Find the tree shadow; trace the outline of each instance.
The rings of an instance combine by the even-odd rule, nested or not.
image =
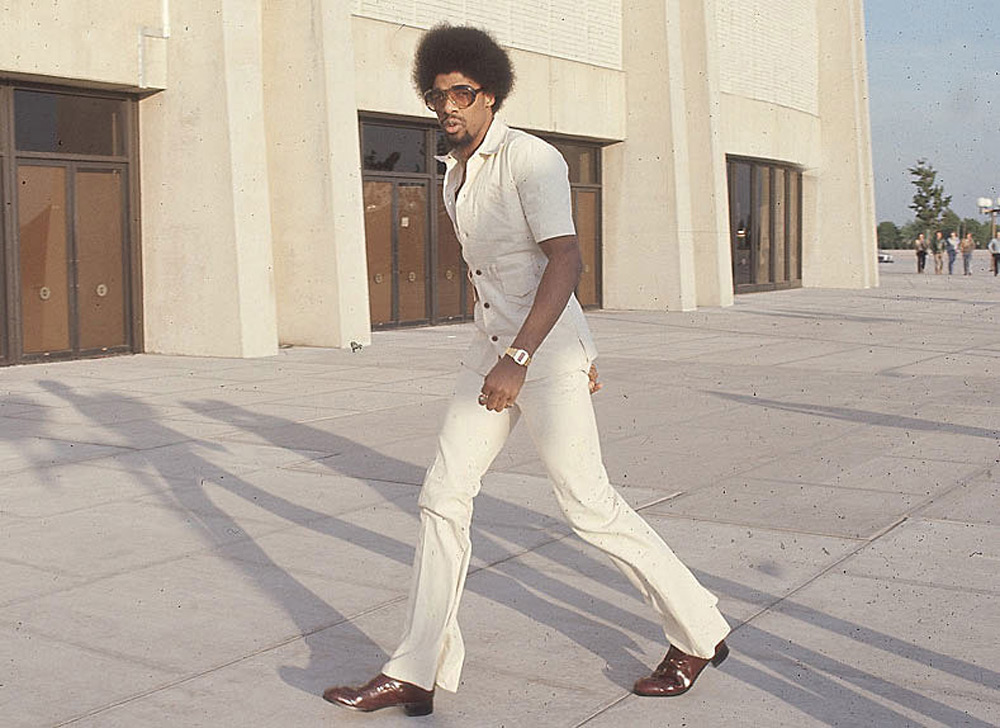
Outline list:
[[[568,527],[554,528],[544,514],[484,492],[476,500],[476,510],[488,517],[478,519],[473,530],[475,549],[492,553],[491,558],[470,571],[468,590],[552,629],[607,662],[607,678],[624,690],[647,669],[631,632],[651,641],[662,639],[659,624],[620,606],[617,600],[604,599],[517,560],[518,556],[544,548],[544,559],[583,574],[631,600],[637,598],[629,583],[608,563],[572,548],[566,541]],[[764,645],[769,651],[766,672],[735,655],[721,669],[829,725],[846,725],[845,704],[868,721],[856,725],[909,725],[908,717],[884,704],[891,701],[946,725],[989,725],[919,692],[800,645],[751,624],[741,624],[732,638],[735,647]],[[255,539],[245,535],[238,541],[239,558],[219,554],[293,620],[308,651],[307,667],[278,667],[284,682],[313,695],[330,682],[351,682],[371,676],[387,655],[348,615],[336,610],[271,558]],[[212,483],[290,523],[314,531],[336,542],[348,543],[403,565],[412,563],[413,543],[350,521],[347,513],[332,515],[295,502],[229,472]],[[786,614],[800,621],[961,678],[983,684],[1000,685],[1000,674],[796,603]],[[276,434],[265,446],[288,448],[288,441],[329,441],[323,452],[358,452],[414,483],[423,478],[423,468],[378,452],[351,439],[278,417],[256,414],[237,406],[206,412],[240,430]],[[242,532],[241,524],[213,501],[201,487],[182,486],[152,458],[147,461],[168,488],[158,490],[168,504],[193,514],[206,542],[216,543],[216,532],[206,524],[209,520]],[[702,583],[720,595],[762,605],[775,605],[782,598],[719,576],[695,572]],[[83,412],[93,403],[141,405],[141,401],[116,393],[86,396],[52,380],[43,386]],[[220,468],[200,454],[201,441],[193,439],[173,446],[194,472],[219,473]],[[401,508],[390,481],[368,480],[365,484]],[[538,539],[529,528],[502,527],[495,524],[541,524],[546,538]],[[317,460],[333,474],[357,477],[357,473],[338,473],[335,458]],[[150,426],[173,432],[149,411]],[[261,579],[261,566],[272,575],[265,584]],[[377,606],[375,610],[401,601],[397,597]],[[338,660],[339,645],[352,644]],[[364,653],[365,666],[357,663],[359,653]],[[416,535],[416,508],[411,511]]]
[[[890,427],[910,431],[919,431],[945,433],[987,439],[996,441],[1000,436],[1000,430],[955,424],[927,419],[838,406],[828,406],[811,403],[796,403],[717,391],[704,392],[737,403],[764,407],[781,411],[827,418],[859,424],[882,427]]]
[[[747,622],[738,627],[731,641],[738,647],[742,643],[758,655],[757,661],[766,664],[766,670],[753,665],[736,650],[735,659],[729,660],[720,668],[744,682],[778,698],[816,719],[833,726],[912,726],[913,719],[885,703],[893,703],[944,725],[990,728],[993,724],[978,719],[927,694],[851,664],[849,657],[837,659]],[[993,689],[1000,689],[1000,673],[923,647],[917,644],[818,610],[791,599],[780,599],[774,595],[722,577],[696,571],[701,582],[714,591],[752,603],[776,605],[780,600],[782,616],[883,651],[888,655],[906,659],[924,668],[930,668]]]
[[[628,619],[635,622],[632,612],[522,564],[516,576],[498,571],[493,567],[544,546],[550,559],[562,565],[609,573],[618,574],[602,561],[576,551],[563,542],[571,532],[568,526],[539,512],[488,493],[484,488],[476,498],[472,530],[473,554],[489,554],[488,558],[470,566],[466,590],[508,607],[514,604],[520,613],[559,632],[582,647],[605,659],[616,683],[625,688],[648,668],[635,656],[643,651],[627,632],[612,626]],[[333,475],[364,479],[368,486],[387,495],[386,488],[399,483],[421,485],[426,468],[379,452],[339,434],[318,429],[307,423],[297,423],[275,416],[252,413],[240,407],[208,408],[206,414],[242,430],[256,433],[270,446],[285,447],[290,443],[326,441],[326,450],[348,456],[348,467],[338,468],[338,456],[315,459],[315,464]],[[290,513],[272,498],[257,502],[309,529],[325,513]],[[648,638],[663,641],[662,629],[648,619],[639,626]],[[413,549],[407,545],[405,560],[400,552],[391,558],[411,564]],[[418,514],[415,503],[410,511],[414,525],[410,537],[416,537]],[[622,590],[633,600],[638,596],[627,582]],[[326,531],[326,535],[343,538],[341,534]],[[359,666],[368,671],[381,665]],[[369,470],[369,478],[359,471],[362,467]],[[370,550],[387,555],[381,547]],[[488,579],[471,577],[488,573]],[[518,524],[514,528],[500,524]]]

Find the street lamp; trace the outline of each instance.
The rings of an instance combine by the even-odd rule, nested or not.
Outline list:
[[[997,231],[996,224],[996,219],[997,213],[1000,213],[1000,198],[997,199],[995,205],[993,198],[978,198],[978,206],[981,215],[989,214],[991,217],[991,239],[996,238]]]

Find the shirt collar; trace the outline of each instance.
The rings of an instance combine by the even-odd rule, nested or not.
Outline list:
[[[485,136],[475,153],[478,155],[488,156],[496,153],[504,139],[509,128],[504,121],[495,115]],[[437,161],[447,164],[449,167],[458,161],[452,151],[447,154],[434,156]]]

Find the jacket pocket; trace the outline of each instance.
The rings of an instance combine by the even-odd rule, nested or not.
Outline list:
[[[529,298],[533,299],[541,278],[541,273],[533,266],[526,269],[520,268],[501,273],[499,277],[502,289],[506,297],[520,300]]]

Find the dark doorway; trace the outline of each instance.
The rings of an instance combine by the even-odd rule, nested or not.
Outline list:
[[[434,158],[447,152],[440,133],[435,125],[365,116],[361,121],[361,136],[366,239],[371,320],[374,328],[472,320],[474,308],[474,294],[458,241],[443,204],[442,191],[445,165]],[[595,308],[601,306],[600,146],[573,141],[550,140],[567,159],[573,196],[574,215],[584,261],[584,273],[576,294],[584,307]]]
[[[801,188],[802,173],[800,169],[776,162],[730,157],[727,161],[730,215],[731,250],[735,293],[743,293],[801,286]]]

